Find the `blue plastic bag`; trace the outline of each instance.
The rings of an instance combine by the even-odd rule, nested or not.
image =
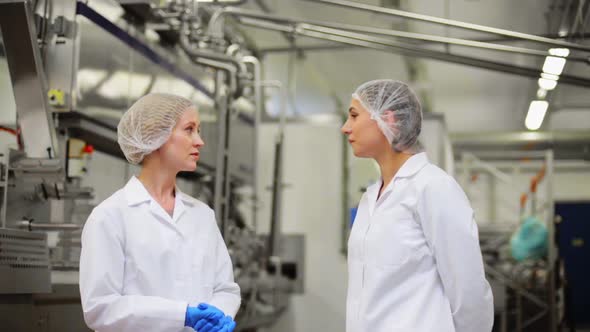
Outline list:
[[[548,232],[545,224],[535,217],[527,217],[524,221],[513,235],[510,241],[511,249],[511,253],[514,259],[521,261],[528,259],[541,259],[547,254],[548,240]]]

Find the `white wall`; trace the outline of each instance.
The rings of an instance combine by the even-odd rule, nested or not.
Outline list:
[[[340,123],[327,125],[291,124],[286,127],[284,157],[284,180],[289,186],[284,191],[282,218],[282,228],[284,233],[305,234],[305,277],[304,282],[305,294],[293,296],[288,310],[275,325],[265,330],[267,332],[302,332],[313,331],[340,332],[345,330],[345,302],[347,275],[345,258],[341,253],[341,204],[342,178],[341,145],[342,135],[339,131]],[[261,178],[259,184],[262,189],[270,186],[272,173],[273,144],[275,140],[276,125],[262,125],[261,135],[260,164]],[[264,203],[260,212],[259,231],[268,233],[270,216],[270,192],[266,190],[260,195]]]

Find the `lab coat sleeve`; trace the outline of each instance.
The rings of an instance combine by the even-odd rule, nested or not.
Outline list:
[[[485,277],[482,257],[478,237],[478,231],[468,199],[456,181],[450,175],[431,180],[425,187],[419,197],[417,211],[424,233],[429,245],[435,256],[436,264],[446,295],[449,299],[456,332],[488,332],[492,330],[493,320],[493,298],[490,286]]]
[[[210,303],[218,308],[228,315],[234,318],[240,306],[241,302],[240,288],[234,280],[233,269],[232,263],[227,248],[219,230],[216,226],[215,228],[216,234],[216,263],[215,280],[213,293],[213,297]]]
[[[83,312],[86,324],[93,330],[102,332],[145,331],[166,331],[174,332],[181,331],[184,327],[185,314],[188,303],[151,296],[123,295],[124,268],[125,264],[124,245],[124,234],[121,223],[112,218],[93,212],[86,223],[82,235],[82,247],[80,261],[80,289]]]

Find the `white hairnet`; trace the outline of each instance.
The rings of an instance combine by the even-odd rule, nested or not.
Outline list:
[[[352,96],[360,102],[371,114],[371,118],[375,120],[385,136],[396,151],[406,151],[411,150],[415,152],[422,149],[417,139],[421,130],[422,114],[420,102],[415,94],[405,83],[398,81],[386,79],[380,79],[367,82],[358,87]],[[388,111],[393,112],[394,121],[386,121]]]
[[[188,109],[196,109],[192,102],[185,98],[171,94],[153,93],[145,96],[136,101],[122,117],[118,125],[118,142],[127,160],[133,164],[137,164],[141,163],[145,156],[161,147],[168,139],[180,116]]]

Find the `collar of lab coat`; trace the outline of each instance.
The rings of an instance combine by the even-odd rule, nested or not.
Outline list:
[[[128,182],[124,188],[125,196],[127,200],[129,206],[136,205],[145,202],[154,200],[142,183],[138,179],[137,177],[133,176]],[[180,191],[177,185],[175,188],[175,195],[180,198],[182,202],[192,206],[194,203],[190,196],[187,195]]]
[[[397,179],[402,178],[410,177],[414,175],[423,168],[429,163],[427,156],[425,152],[421,152],[414,155],[409,158],[401,167],[398,171],[385,189],[380,197],[380,200],[385,199],[385,197],[389,195],[393,188],[394,183]],[[377,196],[382,183],[382,179],[381,179],[367,189],[369,208],[371,215],[375,207],[377,200]]]
[[[425,152],[421,152],[414,155],[409,158],[402,166],[398,171],[394,177],[395,178],[411,177],[423,168],[423,167],[427,165],[429,161]]]
[[[134,175],[128,182],[124,189],[125,195],[129,206],[138,205],[142,203],[149,202],[151,212],[160,217],[166,220],[172,221],[174,224],[178,221],[180,217],[186,210],[185,205],[193,206],[194,204],[193,200],[187,195],[181,192],[177,185],[175,188],[175,204],[172,218],[163,208],[162,208],[158,202],[154,200],[142,183]]]

